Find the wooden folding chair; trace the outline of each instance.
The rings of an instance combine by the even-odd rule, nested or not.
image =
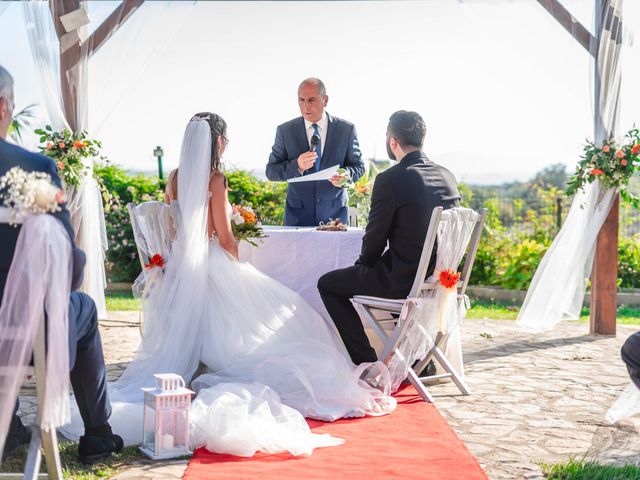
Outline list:
[[[409,299],[421,297],[422,292],[438,288],[438,279],[426,277],[437,236],[440,222],[445,221],[442,217],[443,207],[436,207],[432,214],[413,286],[407,298],[403,299],[391,299],[358,295],[351,299],[360,315],[373,330],[385,346],[379,359],[387,365],[393,355],[402,355],[397,349],[409,324],[396,318],[388,318],[390,314],[399,316]],[[472,393],[461,376],[456,371],[443,352],[449,335],[446,331],[439,331],[435,339],[435,344],[422,359],[409,368],[408,378],[424,401],[434,402],[432,397],[423,382],[443,378],[451,378],[464,395]],[[457,283],[457,302],[469,301],[465,294],[486,217],[486,209],[482,209],[475,220],[464,260],[462,271]],[[438,362],[444,370],[443,374],[422,377],[418,375],[432,358]],[[386,328],[392,326],[390,334]],[[382,313],[386,318],[380,318]]]

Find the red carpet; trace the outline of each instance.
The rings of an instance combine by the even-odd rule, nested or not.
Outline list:
[[[377,480],[399,478],[406,480],[472,480],[488,478],[476,460],[438,412],[434,405],[421,401],[411,386],[397,394],[398,410],[387,416],[345,420],[329,423],[310,420],[309,424],[315,433],[328,433],[346,440],[345,445],[316,449],[310,457],[293,457],[287,454],[275,455],[258,454],[250,458],[246,458],[208,453],[205,449],[196,450],[182,479],[190,480],[231,479],[313,480],[320,479]]]

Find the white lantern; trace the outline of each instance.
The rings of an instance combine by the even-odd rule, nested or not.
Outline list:
[[[140,450],[149,457],[156,460],[183,456],[191,454],[189,442],[189,414],[192,391],[185,388],[185,381],[178,374],[155,374],[156,388],[144,388],[143,442]]]

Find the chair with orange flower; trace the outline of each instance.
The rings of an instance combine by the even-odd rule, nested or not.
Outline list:
[[[459,327],[469,305],[469,300],[465,293],[478,247],[486,215],[485,208],[479,212],[464,208],[455,208],[443,211],[441,206],[433,210],[413,287],[406,299],[391,299],[368,296],[353,296],[352,301],[361,316],[379,338],[384,347],[379,357],[387,366],[391,375],[391,390],[396,390],[407,377],[424,401],[433,402],[432,398],[424,383],[450,377],[464,395],[470,395],[470,390],[464,380]],[[439,364],[444,373],[420,378],[420,373],[432,359]],[[429,263],[436,244],[437,252],[435,272],[427,278]]]
[[[165,262],[169,259],[172,242],[174,238],[177,201],[170,206],[160,201],[149,201],[136,205],[132,203],[127,204],[135,241],[142,270],[132,287],[134,295],[139,298],[144,296],[145,290],[149,288],[163,269]],[[142,318],[140,318],[140,328],[142,332]]]

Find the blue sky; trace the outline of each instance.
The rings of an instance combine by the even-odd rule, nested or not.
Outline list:
[[[171,5],[146,3],[90,62],[89,108],[90,134],[103,140],[105,152],[113,163],[137,170],[154,170],[155,162],[152,152],[156,144],[164,147],[168,168],[176,165],[183,128],[192,114],[206,109],[221,114],[228,122],[231,142],[225,157],[226,164],[263,172],[278,124],[297,116],[296,87],[303,78],[316,75],[325,81],[329,96],[328,112],[355,122],[365,157],[385,158],[384,134],[388,116],[397,109],[417,110],[428,123],[427,154],[453,171],[460,180],[479,184],[526,179],[545,166],[557,162],[573,165],[578,159],[583,139],[592,135],[590,58],[535,0],[493,1],[427,0],[383,2],[205,2]],[[21,5],[13,3],[0,15],[0,60],[15,76],[17,108],[43,101],[24,28]],[[567,0],[563,3],[585,24],[590,27],[592,0]],[[629,126],[640,111],[640,94],[628,89],[622,123]],[[96,26],[118,2],[89,2],[89,16]],[[627,1],[631,22],[640,25],[639,2]],[[640,85],[640,69],[631,63],[627,75],[628,83]],[[45,122],[42,110],[38,122]]]

